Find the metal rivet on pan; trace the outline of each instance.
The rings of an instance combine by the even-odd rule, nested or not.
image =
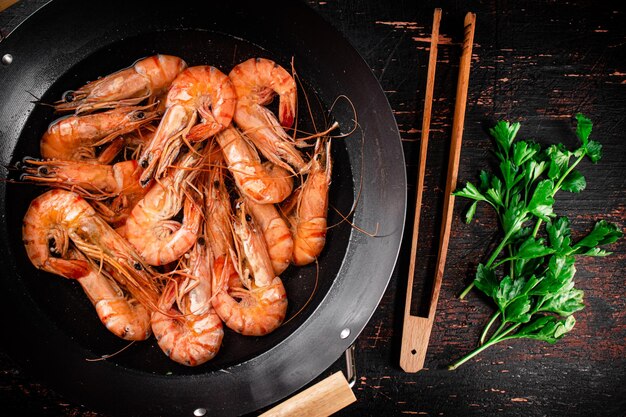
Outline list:
[[[206,415],[207,411],[205,408],[199,408],[195,410],[194,410],[193,414],[195,415],[193,416],[200,417]]]
[[[8,54],[3,55],[1,60],[3,65],[9,65],[12,63],[13,59],[12,55],[7,53]]]
[[[345,328],[341,331],[340,336],[341,339],[346,339],[350,334],[350,330],[349,328]]]

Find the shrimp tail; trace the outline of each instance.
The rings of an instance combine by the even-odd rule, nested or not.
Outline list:
[[[50,258],[39,268],[57,274],[69,279],[79,279],[88,275],[91,271],[91,266],[86,260],[69,260],[58,258]]]

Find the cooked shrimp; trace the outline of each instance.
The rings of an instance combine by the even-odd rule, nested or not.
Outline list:
[[[111,162],[124,145],[124,139],[119,135],[130,132],[154,120],[157,116],[156,112],[150,111],[145,107],[127,107],[119,108],[100,113],[78,116],[65,117],[57,120],[49,127],[40,142],[41,157],[48,159],[55,159],[88,162],[96,162],[104,164]],[[96,147],[110,142],[109,148],[103,152],[100,156],[96,157]]]
[[[212,302],[217,313],[229,328],[243,335],[250,336],[263,336],[273,331],[281,325],[285,317],[288,303],[285,289],[280,278],[276,276],[269,285],[264,287],[258,287],[253,283],[250,288],[218,288]]]
[[[83,286],[88,286],[87,293],[96,303],[101,299],[112,299],[102,303],[100,307],[96,306],[103,322],[115,319],[116,315],[124,316],[141,314],[141,308],[135,306],[135,299],[149,311],[154,311],[157,306],[159,287],[154,274],[150,268],[129,244],[112,229],[105,221],[100,218],[86,200],[75,193],[59,189],[54,189],[43,194],[32,201],[24,217],[22,231],[23,240],[27,254],[34,266],[45,271],[69,278],[81,280],[87,278]],[[119,287],[131,294],[127,306],[121,299]],[[127,334],[123,332],[125,337],[145,337],[145,333],[128,330]],[[109,285],[96,276],[91,275],[95,269],[110,279]],[[84,256],[77,256],[70,243]],[[113,281],[119,286],[115,288]]]
[[[176,260],[191,248],[196,241],[202,218],[202,210],[194,200],[188,197],[188,185],[199,172],[195,166],[201,159],[201,155],[194,150],[185,155],[179,166],[172,169],[164,179],[156,182],[147,192],[143,199],[133,208],[124,228],[124,236],[131,243],[150,265],[163,265]],[[183,207],[184,220],[182,224],[172,219],[180,212]]]
[[[229,74],[237,93],[237,98],[264,106],[270,103],[275,95],[279,94],[279,119],[282,126],[288,127],[292,126],[295,118],[297,95],[296,83],[292,76],[282,67],[273,61],[262,58],[251,58],[235,66]]]
[[[212,286],[214,293],[212,303],[217,313],[228,327],[244,335],[259,336],[271,332],[281,324],[285,317],[287,305],[286,292],[279,277],[272,279],[269,286],[258,287],[249,277],[250,270],[244,255],[239,260],[233,241],[232,211],[227,191],[220,177],[220,170],[215,170],[206,184],[205,192],[207,241],[213,255]],[[271,275],[271,262],[264,273]]]
[[[231,221],[233,216],[229,193],[226,187],[224,179],[224,173],[225,169],[221,164],[217,163],[211,167],[206,178],[202,186],[205,204],[205,225],[207,237],[210,243],[211,249],[214,255],[220,255],[227,254],[233,246]]]
[[[292,175],[284,169],[269,162],[262,164],[260,159],[253,146],[247,142],[244,136],[234,127],[229,127],[215,136],[221,148],[228,166],[241,193],[255,202],[264,204],[277,203],[286,199],[291,193],[293,186]]]
[[[321,252],[325,244],[327,225],[328,191],[331,179],[332,164],[330,154],[331,139],[327,138],[319,138],[316,144],[314,155],[310,162],[310,166],[308,175],[297,195],[297,204],[294,212],[289,217],[294,237],[293,264],[300,266],[313,262]]]
[[[237,205],[238,215],[234,222],[233,227],[235,233],[237,246],[239,246],[239,257],[243,269],[240,274],[245,285],[250,274],[252,275],[257,286],[262,287],[269,285],[273,280],[275,276],[272,263],[268,251],[267,245],[262,232],[249,212],[246,200],[241,200]]]
[[[288,170],[292,170],[291,165],[300,173],[306,165],[292,138],[284,131],[283,126],[290,127],[294,122],[297,97],[296,84],[292,76],[282,67],[269,59],[253,58],[236,65],[229,74],[236,91],[238,99],[234,119],[236,123],[252,141],[264,156],[271,162]],[[279,122],[271,111],[264,106],[272,101],[275,94],[279,94]]]
[[[256,223],[262,232],[265,240],[275,275],[279,275],[289,266],[292,257],[294,244],[290,228],[288,224],[283,218],[273,204],[259,204],[252,201],[248,200],[246,204]]]
[[[98,316],[107,329],[122,339],[139,341],[148,339],[151,334],[150,315],[146,307],[131,298],[127,297],[117,283],[100,272],[98,266],[90,263],[89,273],[76,279],[94,306]]]
[[[136,61],[131,67],[121,70],[89,83],[77,90],[66,92],[61,101],[55,103],[55,109],[60,112],[69,111],[75,111],[79,113],[108,108],[114,108],[124,105],[135,105],[146,99],[154,99],[165,92],[179,73],[188,66],[182,59],[174,56],[158,54]]]
[[[142,153],[139,162],[145,170],[142,176],[142,182],[146,182],[152,177],[160,178],[176,157],[183,142],[187,140],[194,141],[204,140],[227,127],[231,122],[236,103],[236,93],[229,78],[215,67],[209,66],[198,66],[185,69],[173,82],[167,97],[166,105],[167,109],[152,140]],[[201,119],[200,124],[195,124],[199,115]]]
[[[225,285],[242,286],[233,262],[236,257],[234,247],[232,222],[233,216],[229,193],[225,186],[224,177],[225,168],[217,162],[209,171],[207,179],[202,186],[205,200],[205,226],[207,241],[212,255],[213,275],[216,281],[217,288]]]
[[[218,352],[222,342],[223,334],[222,321],[215,311],[211,303],[212,292],[211,287],[211,257],[203,237],[196,244],[189,253],[189,259],[181,274],[167,284],[159,301],[160,311],[152,314],[152,329],[160,347],[171,359],[181,364],[189,366],[196,366],[206,362],[214,357]]]
[[[124,224],[133,207],[142,199],[148,189],[140,186],[139,179],[141,171],[136,161],[132,160],[120,162],[112,165],[106,165],[71,161],[26,159],[24,163],[22,179],[40,185],[44,185],[73,191],[87,199],[93,200],[92,204],[97,211],[107,222],[115,227]]]

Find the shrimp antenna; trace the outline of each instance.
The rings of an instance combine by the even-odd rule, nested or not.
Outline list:
[[[369,236],[374,237],[378,236],[379,225],[377,222],[376,230],[373,234],[366,231],[352,223],[348,219],[354,212],[360,200],[362,192],[363,186],[364,166],[363,162],[361,164],[359,176],[359,185],[356,198],[350,210],[346,215],[342,214],[339,210],[334,207],[333,208],[342,218],[342,220],[326,228],[330,229],[340,225],[345,221],[349,223],[352,227],[361,232]],[[360,160],[364,161],[364,150],[365,138],[364,133],[361,126],[359,124],[358,127],[361,131],[361,156]]]
[[[313,289],[307,300],[301,308],[296,312],[288,319],[281,324],[281,327],[285,325],[296,317],[309,305],[317,291],[318,287],[319,279],[319,263],[317,258],[315,258],[316,271],[315,280],[315,284]]]
[[[98,358],[85,358],[86,361],[90,362],[94,362],[106,360],[120,354],[132,346],[135,342],[136,341],[130,341],[127,345],[115,352],[111,354],[106,354],[102,355]]]
[[[349,105],[351,109],[354,116],[352,120],[354,124],[351,129],[349,129],[347,133],[336,136],[333,136],[333,138],[343,138],[347,137],[351,135],[358,129],[362,129],[358,121],[358,113],[352,101],[348,96],[344,95],[340,95],[335,98],[329,110],[329,114],[333,112],[335,107],[342,99],[346,101]]]
[[[292,77],[297,83],[298,86],[299,84],[303,93],[308,107],[308,98],[303,88],[302,89],[302,84],[298,75],[295,69],[295,58],[296,57],[292,56],[290,64],[291,64]],[[294,119],[294,123],[292,139],[296,143],[296,135],[299,117],[298,119],[297,91],[296,88],[296,102]]]
[[[48,103],[41,101],[41,98],[36,96],[35,94],[30,91],[26,90],[26,93],[33,97],[36,100],[32,100],[31,103],[39,105],[41,105],[49,107],[55,107],[54,104]]]

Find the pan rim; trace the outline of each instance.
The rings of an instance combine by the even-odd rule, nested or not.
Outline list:
[[[298,3],[288,3],[289,10],[297,15],[312,19],[337,39],[339,49],[344,48],[361,67],[367,68],[368,80],[376,85],[377,89],[373,95],[377,102],[378,122],[383,123],[388,130],[387,135],[395,141],[393,152],[396,159],[393,163],[400,166],[393,167],[396,184],[392,184],[396,204],[400,206],[396,211],[401,220],[386,243],[391,249],[393,256],[386,260],[387,269],[384,277],[378,279],[375,293],[366,302],[374,306],[365,311],[344,313],[344,320],[329,327],[324,318],[329,315],[329,309],[324,310],[329,298],[336,297],[335,282],[318,306],[302,324],[275,347],[264,353],[243,363],[232,367],[239,371],[243,368],[256,368],[250,370],[250,376],[264,376],[272,374],[272,369],[262,365],[269,356],[284,352],[284,346],[290,344],[294,338],[303,337],[302,332],[315,333],[321,329],[325,335],[334,335],[338,340],[322,356],[324,364],[316,366],[312,369],[298,368],[296,363],[284,381],[276,381],[277,392],[258,397],[250,396],[250,402],[245,404],[241,412],[248,412],[276,401],[290,394],[305,385],[338,359],[346,348],[354,342],[374,313],[390,281],[400,250],[400,245],[405,224],[406,210],[406,174],[404,168],[404,157],[397,126],[387,99],[368,66],[343,36],[305,5]],[[10,51],[23,49],[25,45],[17,46],[17,42],[24,42],[25,32],[31,29],[37,23],[29,18],[15,29],[0,45],[0,54]],[[46,14],[51,14],[58,5],[57,2],[49,2],[35,13],[34,18],[41,19]],[[108,378],[111,372],[120,371],[110,364],[102,365],[99,377]],[[151,378],[170,383],[176,376],[151,375]],[[13,151],[4,144],[1,149],[4,162]],[[347,327],[351,329],[350,335],[344,339],[339,338],[339,332]],[[4,239],[1,249],[4,254],[11,254],[11,248]],[[131,380],[142,377],[142,372],[136,375],[130,370],[124,370]],[[145,386],[144,391],[155,390],[159,382]],[[3,183],[0,192],[6,206],[6,189]],[[0,73],[0,80],[5,80],[7,71],[5,67]],[[179,378],[198,381],[202,379],[186,375]],[[229,377],[221,376],[215,383],[227,381]],[[0,230],[6,232],[7,225],[3,221]],[[225,404],[223,408],[225,414],[232,410]],[[27,360],[21,364],[28,368],[29,364]],[[0,109],[4,104],[4,99],[0,99]],[[21,288],[16,288],[13,293],[19,293]],[[345,269],[343,263],[339,273]],[[62,3],[62,7],[70,3]],[[21,131],[16,135],[19,138]],[[141,406],[142,411],[147,410]],[[218,405],[215,410],[220,410]],[[58,366],[59,371],[63,368]]]

